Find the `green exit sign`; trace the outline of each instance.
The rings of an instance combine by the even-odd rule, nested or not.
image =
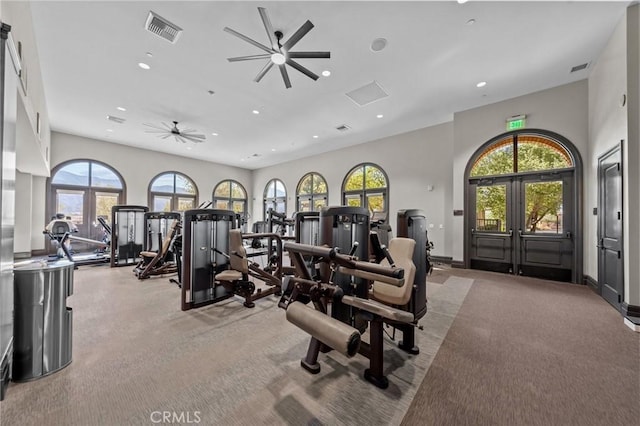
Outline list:
[[[521,129],[526,127],[526,116],[522,115],[519,116],[511,117],[507,120],[506,124],[506,128],[508,131]]]

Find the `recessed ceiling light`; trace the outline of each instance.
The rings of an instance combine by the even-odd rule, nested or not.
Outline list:
[[[191,146],[187,146],[186,148],[187,150],[191,150],[193,148]]]
[[[245,158],[241,158],[240,161],[245,161]]]
[[[261,113],[257,110],[253,110],[252,113],[257,115]]]
[[[211,134],[214,136],[218,136],[218,133],[214,132]]]
[[[463,4],[467,2],[469,0],[458,0],[456,1],[460,4]]]
[[[383,114],[379,114],[375,117],[379,118],[379,119],[384,117]]]
[[[146,56],[151,57],[153,57],[153,54],[150,52],[146,52]]]
[[[473,19],[469,19],[466,23],[466,25],[473,25],[476,21],[476,20],[472,18]]]
[[[148,64],[140,62],[139,64],[138,62],[138,66],[143,69],[148,70],[150,69],[150,66]]]
[[[113,132],[113,129],[106,129],[107,132]]]
[[[479,88],[486,86],[487,83],[484,81],[482,81],[476,84],[478,85],[475,85]]]
[[[325,77],[327,77],[331,75],[331,72],[328,70],[324,70],[323,72],[322,70],[322,75]]]
[[[271,151],[274,152],[277,150],[274,148],[272,148]]]
[[[387,40],[384,38],[377,38],[372,41],[372,42],[370,46],[371,51],[375,52],[379,52],[385,48],[387,44]]]
[[[121,108],[120,106],[116,108],[120,111],[124,111],[122,112],[126,111],[126,108],[122,107]]]
[[[318,138],[318,135],[313,135],[313,138],[316,139]]]

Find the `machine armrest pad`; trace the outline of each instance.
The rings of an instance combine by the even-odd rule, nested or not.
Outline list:
[[[400,310],[373,300],[360,298],[352,296],[343,296],[341,301],[346,304],[372,313],[391,320],[403,323],[410,323],[414,321],[414,315],[410,312]]]

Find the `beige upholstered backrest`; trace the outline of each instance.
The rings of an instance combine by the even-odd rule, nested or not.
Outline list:
[[[176,229],[178,225],[178,220],[173,220],[167,231],[167,234],[164,239],[162,245],[160,252],[161,256],[162,255],[166,254],[169,248],[169,246],[173,238],[176,231]]]
[[[404,285],[400,287],[393,286],[379,281],[374,281],[373,288],[373,296],[376,300],[393,305],[405,305],[410,299],[414,282],[416,268],[412,260],[415,246],[415,240],[408,238],[397,237],[390,240],[388,249],[396,267],[404,268]],[[386,258],[380,263],[381,265],[390,266]]]
[[[229,247],[230,265],[232,269],[239,271],[245,274],[248,273],[248,260],[247,256],[246,251],[243,245],[243,241],[241,231],[240,229],[231,229],[229,235]]]

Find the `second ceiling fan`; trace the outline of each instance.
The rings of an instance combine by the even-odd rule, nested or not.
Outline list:
[[[225,31],[265,51],[266,53],[255,55],[228,58],[229,62],[264,59],[268,60],[262,69],[254,79],[255,82],[259,82],[270,69],[276,64],[279,68],[286,88],[290,88],[291,84],[286,67],[288,65],[314,80],[320,78],[316,74],[292,59],[311,58],[330,58],[330,52],[317,51],[293,52],[289,50],[315,26],[308,20],[290,37],[283,44],[281,41],[284,34],[280,31],[274,31],[265,8],[257,7],[269,39],[270,46],[267,46],[252,39],[228,27],[224,28]]]

